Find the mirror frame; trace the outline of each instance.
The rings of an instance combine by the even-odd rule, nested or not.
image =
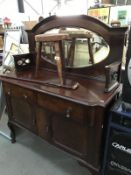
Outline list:
[[[101,36],[109,46],[110,50],[109,54],[107,58],[101,62],[93,66],[84,68],[76,68],[70,69],[72,68],[66,68],[65,72],[66,71],[70,70],[70,72],[83,75],[90,75],[97,76],[102,74],[106,74],[104,68],[105,66],[117,61],[121,62],[122,60],[123,53],[123,49],[125,34],[127,30],[127,27],[116,27],[114,28],[105,24],[99,20],[93,17],[85,15],[79,15],[77,16],[64,16],[60,17],[56,16],[53,16],[46,18],[35,26],[32,30],[28,31],[29,49],[31,53],[35,51],[36,50],[35,35],[41,34],[46,32],[47,31],[55,28],[66,27],[78,27],[86,29],[91,31]],[[45,62],[44,64],[45,68],[56,69],[55,66],[52,65]]]

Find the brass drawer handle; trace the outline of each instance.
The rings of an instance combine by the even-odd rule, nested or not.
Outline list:
[[[70,106],[66,111],[66,118],[70,118],[71,116],[72,108]]]

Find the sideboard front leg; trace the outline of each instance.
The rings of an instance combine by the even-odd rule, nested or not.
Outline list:
[[[14,143],[16,142],[16,138],[15,131],[11,123],[9,122],[8,121],[8,126],[10,130],[10,132],[11,142]]]

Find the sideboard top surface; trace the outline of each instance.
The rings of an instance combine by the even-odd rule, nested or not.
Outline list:
[[[96,80],[78,77],[72,76],[66,78],[71,79],[78,82],[79,83],[79,87],[75,90],[67,89],[59,87],[55,87],[43,84],[47,81],[49,81],[56,78],[57,80],[57,73],[52,71],[48,71],[43,69],[41,69],[37,75],[36,75],[34,70],[30,71],[26,71],[14,72],[8,74],[4,74],[0,76],[0,79],[4,82],[10,83],[13,84],[36,91],[42,93],[50,95],[71,101],[88,106],[99,106],[104,107],[111,101],[115,94],[116,94],[120,91],[121,87],[120,86],[114,90],[109,93],[105,93],[104,90],[104,86],[105,86],[104,82]]]

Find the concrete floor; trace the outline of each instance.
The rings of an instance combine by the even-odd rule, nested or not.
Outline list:
[[[25,131],[18,129],[17,134],[17,142],[14,144],[11,143],[9,139],[6,138],[2,135],[0,135],[0,175],[91,175],[88,170],[84,167],[80,166],[76,160],[70,155],[69,154],[62,151],[51,145],[34,135]]]

